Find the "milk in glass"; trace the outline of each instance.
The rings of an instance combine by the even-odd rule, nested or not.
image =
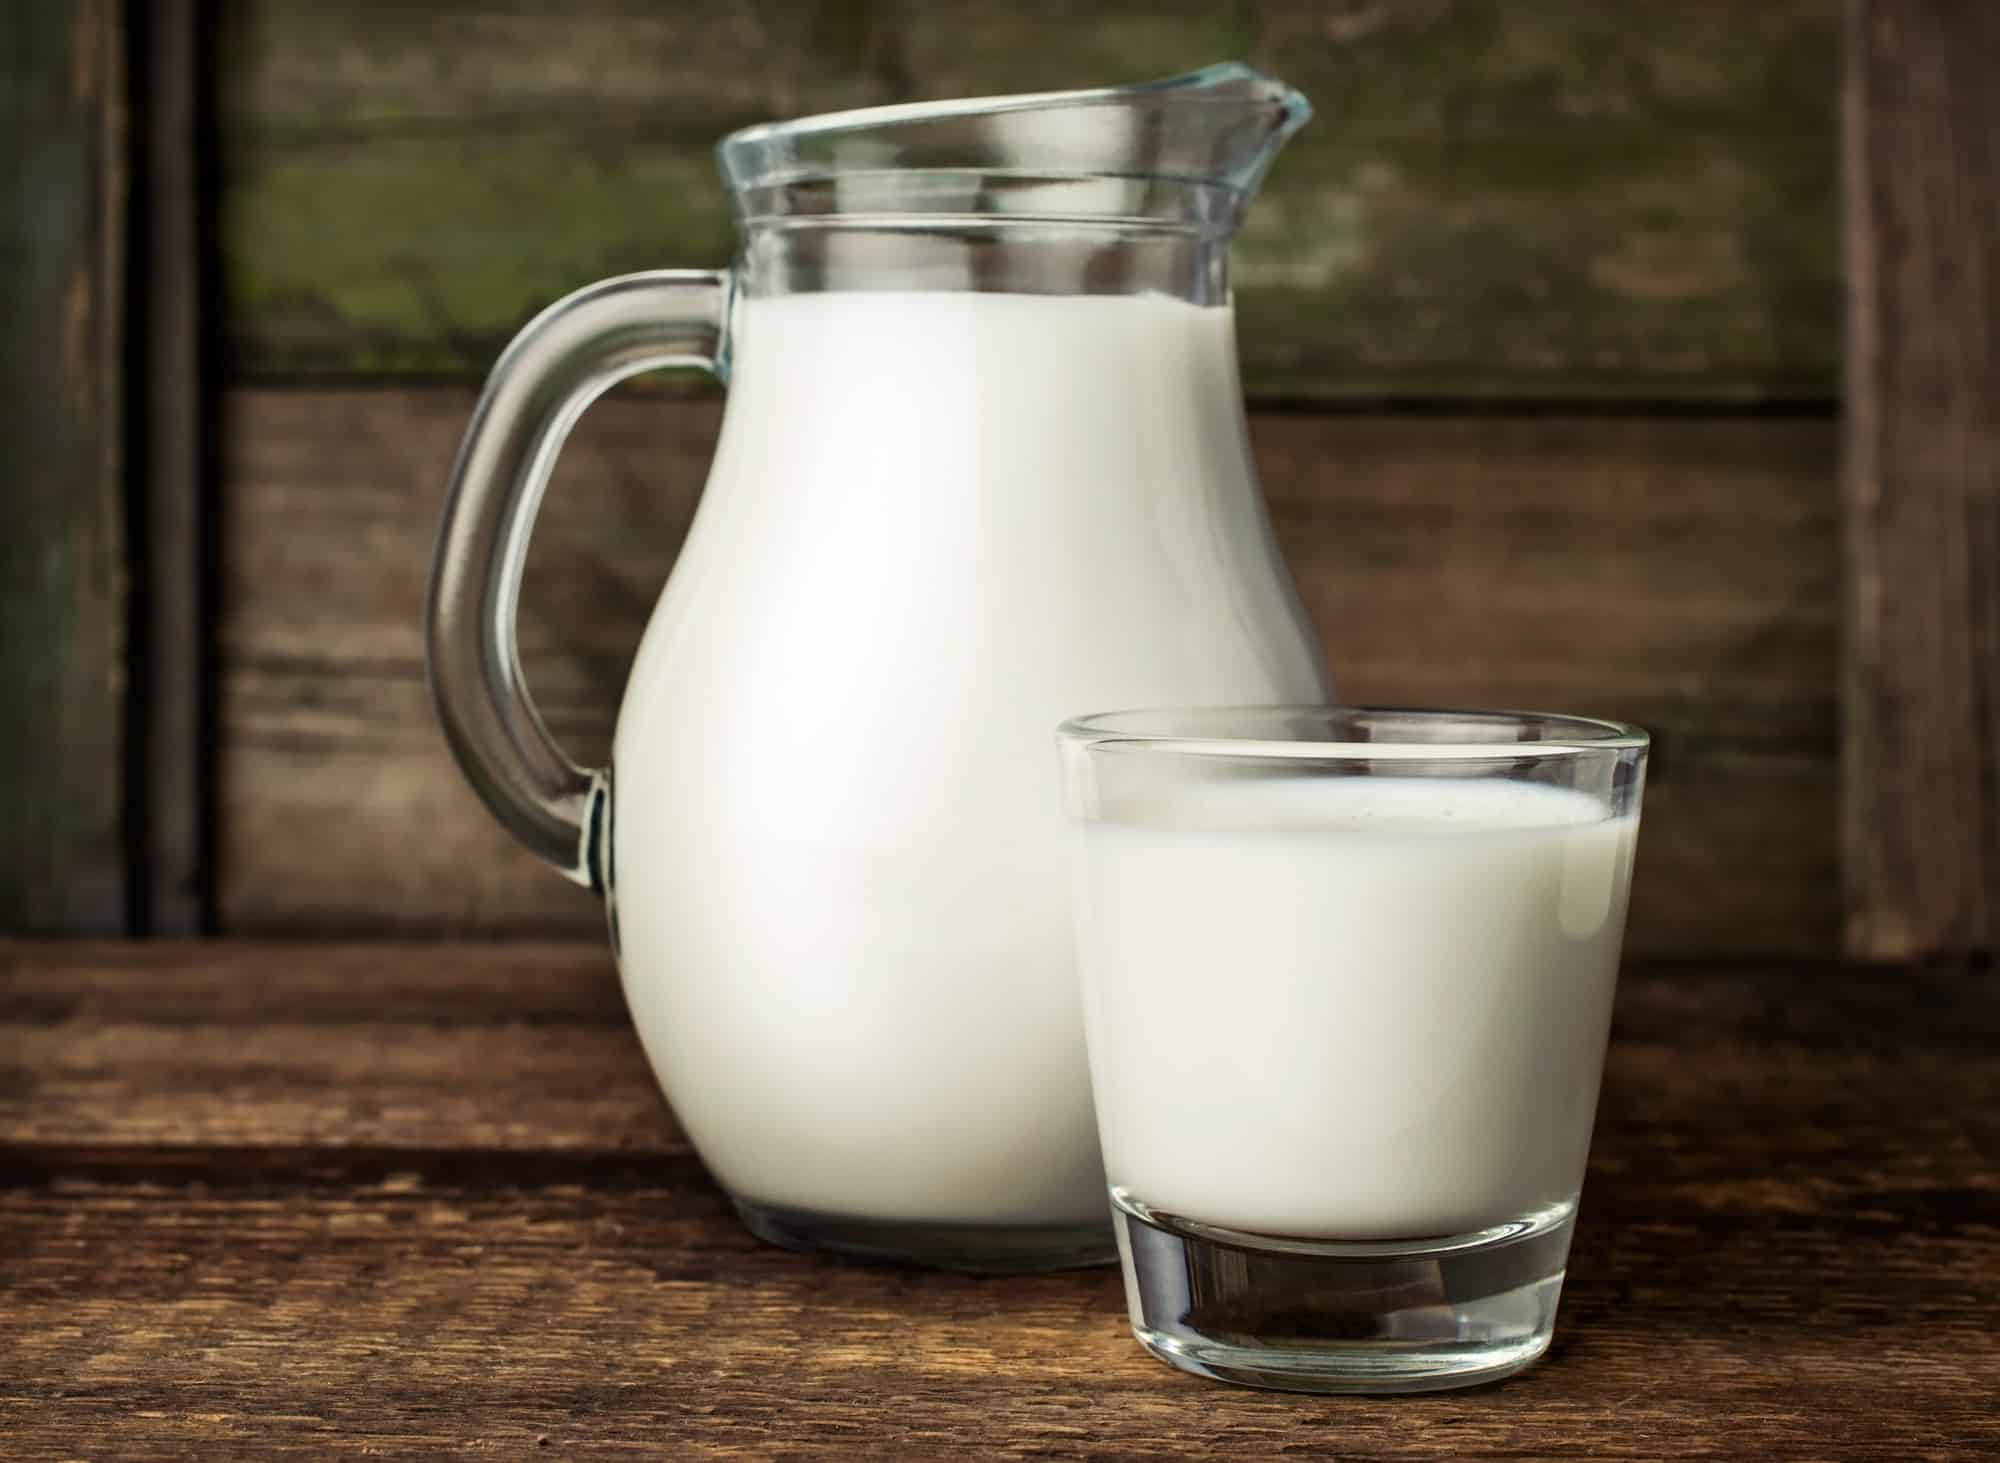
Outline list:
[[[1599,1086],[1638,822],[1582,791],[1495,778],[1364,776],[1288,777],[1165,790],[1158,803],[1077,827],[1078,921],[1093,1070],[1108,1179],[1119,1195],[1162,1214],[1271,1235],[1359,1241],[1454,1236],[1568,1209],[1583,1170]]]

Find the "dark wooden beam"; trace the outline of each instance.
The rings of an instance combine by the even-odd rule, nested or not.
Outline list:
[[[109,932],[122,930],[126,916],[123,758],[125,595],[121,477],[123,214],[126,190],[121,10],[115,0],[0,0],[0,693],[0,929]]]
[[[201,0],[152,0],[134,12],[133,60],[140,117],[134,131],[138,211],[134,233],[135,328],[142,329],[134,407],[141,419],[135,523],[143,527],[144,561],[136,566],[140,613],[134,623],[133,686],[139,713],[133,722],[144,789],[134,840],[135,913],[145,933],[197,934],[204,920],[204,615],[203,451],[202,236],[198,138]]]
[[[1843,830],[1848,948],[1863,957],[1896,960],[1993,946],[2000,914],[2000,344],[2000,86],[2000,7],[1983,0],[1856,0],[1851,9],[1847,124],[1849,344],[1845,487],[1847,562]]]

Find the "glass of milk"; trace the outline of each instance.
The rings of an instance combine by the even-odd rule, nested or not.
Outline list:
[[[1557,715],[1350,708],[1250,708],[1122,712],[1070,721],[1061,730],[1074,848],[1075,909],[1090,1073],[1132,1324],[1149,1351],[1185,1371],[1253,1385],[1327,1392],[1410,1392],[1490,1382],[1528,1365],[1549,1345],[1593,1125],[1636,845],[1648,736],[1628,725]]]

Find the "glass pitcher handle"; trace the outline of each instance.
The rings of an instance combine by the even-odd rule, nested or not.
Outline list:
[[[472,786],[500,822],[533,852],[576,882],[604,892],[597,843],[609,790],[606,774],[578,767],[558,747],[529,696],[518,658],[517,607],[532,524],[562,442],[584,409],[608,388],[631,375],[669,366],[699,366],[723,377],[731,276],[722,271],[652,271],[605,280],[562,299],[527,325],[502,354],[484,388],[453,469],[429,589],[425,632],[432,694],[452,752]]]

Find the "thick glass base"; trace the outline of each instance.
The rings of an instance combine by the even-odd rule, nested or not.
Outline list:
[[[760,1239],[790,1249],[828,1253],[879,1262],[903,1263],[977,1274],[1022,1274],[1112,1263],[1119,1253],[1109,1223],[1050,1225],[991,1225],[867,1219],[830,1215],[731,1198],[745,1226]]]
[[[1531,1364],[1549,1345],[1573,1226],[1574,1204],[1566,1204],[1484,1232],[1427,1241],[1334,1243],[1252,1234],[1204,1225],[1154,1212],[1114,1187],[1114,1219],[1135,1335],[1154,1355],[1187,1372],[1245,1385],[1320,1393],[1404,1393],[1470,1386],[1501,1379]]]

